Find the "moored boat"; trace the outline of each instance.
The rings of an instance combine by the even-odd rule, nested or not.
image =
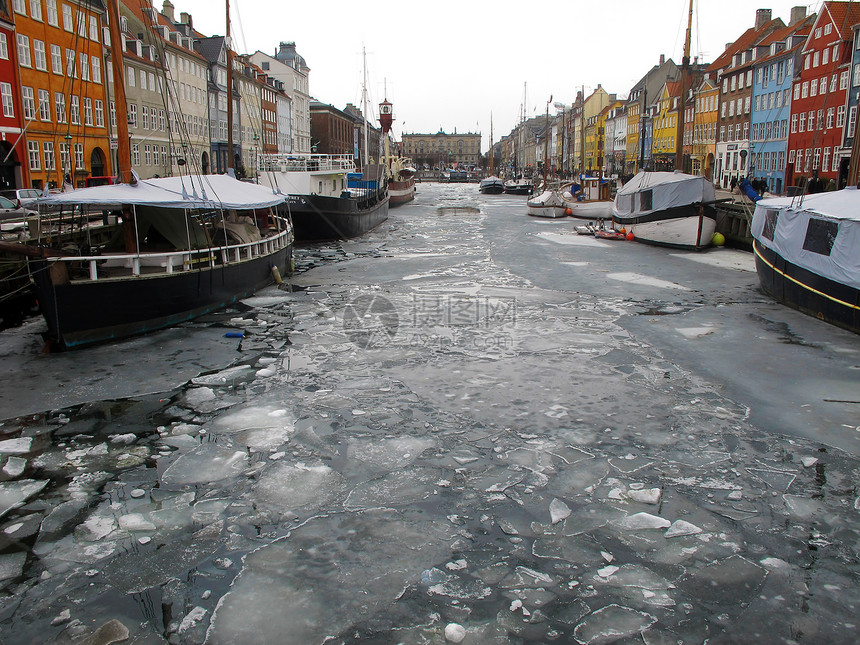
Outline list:
[[[527,214],[531,216],[551,218],[561,218],[566,216],[568,210],[564,202],[556,191],[546,190],[538,196],[532,198],[527,201]]]
[[[763,290],[779,302],[830,323],[860,334],[860,191],[854,186],[838,191],[818,193],[802,197],[765,199],[757,201],[751,227],[757,273]]]
[[[716,227],[715,192],[713,184],[704,177],[675,172],[643,172],[634,176],[617,194],[612,209],[612,213],[616,228],[623,228],[634,234],[636,240],[652,244],[691,249],[700,249],[710,245]]]
[[[504,182],[499,178],[495,176],[490,176],[481,180],[479,186],[479,191],[484,194],[501,194],[505,192]]]
[[[285,199],[266,188],[217,174],[165,178],[85,188],[40,199],[41,218],[38,224],[39,238],[17,249],[29,258],[30,273],[48,329],[46,340],[56,348],[73,348],[169,327],[224,307],[274,281],[290,268],[293,236],[289,220],[277,211]],[[98,247],[83,246],[73,250],[45,247],[45,240],[70,220],[68,213],[74,213],[80,240],[90,239],[86,226],[104,227],[104,212],[116,223],[113,237]]]
[[[531,179],[523,177],[513,178],[504,182],[505,193],[519,195],[532,195],[534,192],[534,185]]]
[[[397,206],[413,200],[415,193],[415,185],[414,176],[416,172],[409,159],[392,156],[390,152],[389,134],[394,120],[393,111],[393,105],[386,99],[379,105],[380,111],[380,116],[379,120],[382,127],[385,148],[384,153],[389,195],[390,206]]]

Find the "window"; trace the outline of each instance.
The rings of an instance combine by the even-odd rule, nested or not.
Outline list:
[[[827,48],[823,50],[822,55],[822,65],[827,65],[829,62],[829,56],[830,52],[829,48]]]
[[[138,123],[137,116],[137,104],[131,104],[127,107],[129,108],[128,117],[128,124],[132,126],[137,127]]]
[[[127,83],[129,87],[135,87],[136,80],[136,76],[134,68],[129,66],[126,73]]]
[[[820,169],[821,155],[821,148],[815,148],[814,151],[813,170],[817,170]]]
[[[838,222],[815,218],[810,218],[807,228],[806,234],[803,245],[803,249],[815,253],[827,256],[831,254],[832,248],[838,233]]]
[[[117,124],[116,116],[115,101],[110,101],[109,105],[110,115],[110,119],[111,127],[116,128]]]
[[[639,209],[640,212],[651,211],[653,208],[653,190],[645,190],[640,192],[639,196],[640,200]]]
[[[34,39],[33,43],[34,55],[34,65],[37,70],[47,71],[47,64],[45,44],[43,41]]]
[[[42,12],[41,0],[30,0],[30,14],[32,19],[38,21],[43,21]]]
[[[97,84],[101,84],[101,59],[96,56],[91,56],[91,63],[92,81]]]
[[[57,4],[57,0],[46,0],[47,16],[47,23],[55,27],[59,26]]]
[[[78,169],[85,169],[84,156],[84,148],[82,143],[74,143],[75,167]]]
[[[823,76],[820,80],[819,85],[819,93],[821,94],[825,94],[827,90],[827,78]]]
[[[84,52],[79,53],[79,63],[80,69],[81,79],[85,81],[89,81],[89,56]]]
[[[140,149],[139,144],[134,144],[132,147],[132,164],[135,166],[140,166]]]
[[[19,65],[26,67],[31,67],[31,55],[29,41],[29,37],[22,34],[17,34],[18,51]]]
[[[141,106],[141,124],[143,129],[149,129],[149,110],[148,106]]]
[[[73,32],[73,28],[72,11],[71,6],[63,4],[62,8],[63,24],[64,29],[69,32]]]
[[[824,32],[823,30],[824,35],[829,35],[832,31],[832,23],[828,23],[824,25]]]
[[[66,58],[66,75],[70,77],[76,77],[76,69],[75,65],[76,59],[74,50],[67,49],[65,50]]]
[[[95,125],[98,127],[104,127],[105,124],[104,119],[104,109],[102,100],[96,99],[95,102]]]
[[[147,89],[147,74],[145,70],[141,69],[140,72],[140,88],[144,90]]]
[[[86,20],[86,16],[82,11],[76,12],[77,24],[77,33],[81,38],[85,38],[87,34]]]
[[[846,71],[841,72],[840,77],[839,89],[844,90],[848,88],[849,73],[846,69]]]
[[[76,95],[72,95],[70,98],[70,116],[71,124],[80,125],[80,97]]]
[[[44,164],[45,170],[55,170],[56,168],[55,152],[54,143],[50,141],[43,142]]]
[[[810,82],[809,93],[809,97],[813,97],[817,96],[818,90],[818,82],[814,80]]]
[[[751,97],[747,96],[744,101],[744,111],[745,115],[750,113],[750,107]]]
[[[23,116],[25,120],[35,120],[36,112],[33,87],[22,86],[21,89],[23,109]]]
[[[2,105],[3,115],[6,117],[15,117],[14,108],[14,104],[11,84],[6,82],[0,82],[0,100],[2,100]]]
[[[855,133],[856,128],[857,106],[852,106],[849,113],[849,117],[847,131],[847,137],[853,137]]]
[[[825,147],[823,151],[823,167],[825,170],[829,168],[830,162],[830,157],[831,147]]]
[[[26,15],[26,4],[24,0],[13,0],[13,5],[14,11],[21,14]]]
[[[835,108],[831,107],[827,109],[826,118],[826,128],[828,129],[833,128],[834,124]]]
[[[801,98],[807,98],[809,95],[809,82],[807,81],[802,83],[801,90]]]
[[[7,36],[6,33],[0,32],[0,59],[9,60]]]
[[[40,121],[49,122],[51,121],[50,106],[50,96],[48,90],[40,89],[38,91],[39,111]]]
[[[773,241],[775,231],[778,221],[778,217],[779,211],[774,209],[769,209],[765,211],[765,220],[763,224],[762,236],[767,239]]]
[[[66,113],[66,109],[65,96],[60,92],[55,92],[55,105],[56,117],[57,123],[67,123]]]
[[[93,114],[92,99],[89,97],[84,97],[84,124],[88,126],[93,126]]]
[[[800,91],[801,87],[799,83],[794,86],[794,98],[795,100],[800,98]]]
[[[841,105],[837,107],[837,112],[836,127],[843,127],[845,123],[845,119],[846,105]]]
[[[144,146],[144,165],[152,165],[151,150],[151,146],[148,144]]]
[[[91,15],[89,18],[89,36],[90,40],[94,41],[98,41],[99,39],[98,22],[96,16]]]
[[[820,52],[816,50],[813,54],[813,61],[812,65],[813,67],[817,67],[819,66],[820,56]]]
[[[28,141],[28,157],[29,165],[31,170],[41,170],[41,159],[39,141]]]
[[[63,75],[63,67],[61,49],[59,45],[52,44],[51,47],[52,73],[59,75]]]

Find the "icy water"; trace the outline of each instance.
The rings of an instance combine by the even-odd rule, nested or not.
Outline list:
[[[5,643],[296,643],[854,643],[860,640],[858,574],[860,411],[860,338],[774,304],[759,292],[750,254],[722,248],[695,254],[576,236],[573,221],[527,218],[524,197],[478,195],[475,185],[420,185],[417,202],[391,211],[390,220],[360,240],[297,249],[297,272],[281,289],[269,288],[228,311],[179,329],[63,355],[39,355],[39,320],[0,335],[0,354],[9,370],[0,384],[0,640]],[[595,218],[606,210],[583,206]],[[244,330],[241,342],[224,334]]]

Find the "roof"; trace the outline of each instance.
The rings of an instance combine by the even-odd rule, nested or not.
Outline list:
[[[80,204],[114,206],[129,205],[184,209],[212,208],[217,207],[240,210],[273,206],[283,202],[285,196],[275,194],[272,188],[241,181],[225,175],[194,175],[140,180],[135,185],[120,184],[83,188],[64,193],[52,194],[39,200],[39,204],[54,205]]]
[[[825,1],[819,16],[823,16],[825,11],[829,13],[834,24],[841,38],[844,40],[850,39],[852,35],[848,33],[853,25],[860,22],[860,5],[853,2],[845,2]]]
[[[707,67],[707,72],[718,71],[727,67],[730,65],[735,54],[748,49],[759,43],[762,39],[776,29],[786,26],[780,18],[776,18],[769,21],[758,29],[752,27],[748,29],[734,42],[730,44],[716,60]]]

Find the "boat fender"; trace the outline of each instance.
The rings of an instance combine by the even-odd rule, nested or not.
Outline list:
[[[225,335],[226,338],[244,338],[244,332],[227,332]]]
[[[271,270],[272,275],[275,283],[279,285],[282,283],[282,278],[279,270],[276,265],[272,265]]]
[[[628,232],[627,231],[626,238],[628,241],[632,241],[636,238],[635,237],[632,231]],[[623,231],[625,229],[622,229],[622,233]]]

